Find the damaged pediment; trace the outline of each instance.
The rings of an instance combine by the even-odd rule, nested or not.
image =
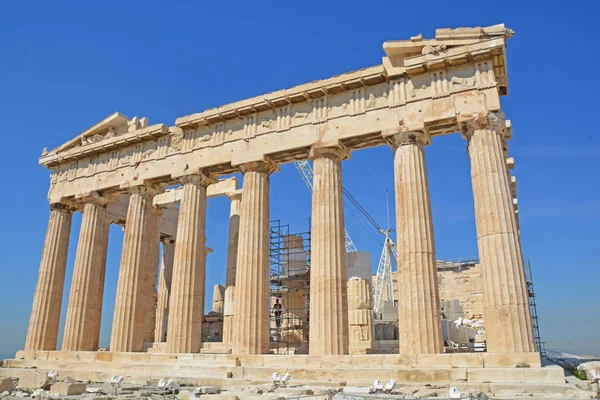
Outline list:
[[[126,147],[141,142],[147,141],[159,136],[167,135],[169,131],[168,127],[163,124],[148,126],[148,118],[135,118],[129,119],[120,113],[116,112],[64,144],[50,151],[44,148],[39,163],[48,167],[54,166],[66,161],[73,161],[99,154],[105,153],[113,149]]]
[[[97,143],[101,142],[105,140],[144,128],[148,126],[148,120],[146,117],[142,118],[135,117],[130,120],[119,112],[116,112],[83,132],[76,137],[51,151],[47,151],[43,152],[42,156],[61,153],[75,148]]]

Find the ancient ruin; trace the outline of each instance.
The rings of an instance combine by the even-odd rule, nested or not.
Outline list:
[[[506,42],[514,33],[502,24],[483,28],[438,29],[433,40],[421,36],[383,43],[384,56],[381,64],[177,118],[174,126],[149,123],[147,118],[127,118],[117,112],[56,149],[43,152],[39,163],[51,171],[49,195],[50,214],[25,348],[6,364],[14,374],[32,382],[53,368],[80,380],[107,381],[113,373],[124,374],[131,383],[172,376],[192,382],[211,380],[222,387],[270,380],[273,371],[290,371],[296,381],[369,383],[376,379],[394,379],[399,382],[484,385],[489,383],[564,384],[563,369],[542,366],[534,341],[519,233],[515,182],[510,173],[513,163],[507,151],[513,127],[502,111],[500,97],[507,95]],[[470,160],[479,254],[482,301],[467,312],[484,315],[487,353],[445,354],[425,151],[437,136],[458,133],[464,137]],[[342,166],[353,152],[372,146],[390,146],[393,151],[398,249],[397,291],[399,328],[396,350],[377,349],[373,315],[370,277],[348,277],[342,190]],[[277,173],[280,164],[309,159],[314,165],[309,269],[298,271],[298,280],[281,283],[297,308],[306,303],[309,312],[288,310],[288,336],[309,354],[271,354],[273,297],[269,290],[274,278],[269,271],[269,175]],[[207,197],[227,196],[231,201],[226,282],[214,291],[213,312],[205,317],[205,263],[209,240],[205,236]],[[124,237],[109,349],[98,351],[109,224],[123,225]],[[56,348],[68,245],[77,247],[62,348]],[[74,212],[84,214],[78,243],[68,244]],[[243,186],[234,178],[219,178],[235,172],[243,173]],[[301,239],[290,237],[284,246],[295,248]]]

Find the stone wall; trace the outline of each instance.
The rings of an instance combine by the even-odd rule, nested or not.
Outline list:
[[[483,300],[481,270],[480,264],[473,264],[460,269],[444,270],[438,269],[438,285],[441,302],[458,300],[464,313],[464,317],[471,320],[476,320],[483,319]]]
[[[483,299],[481,269],[480,264],[472,264],[466,266],[451,268],[438,266],[438,286],[440,298],[440,302],[449,302],[453,300],[458,300],[464,313],[464,317],[471,320],[476,320],[483,319]],[[396,272],[392,273],[393,280],[394,296],[396,302],[398,298],[398,286]]]

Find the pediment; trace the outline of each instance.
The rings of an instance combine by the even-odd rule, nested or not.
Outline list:
[[[74,138],[50,151],[45,150],[41,153],[43,157],[61,153],[80,147],[85,147],[97,143],[138,130],[148,126],[148,119],[144,117],[140,119],[137,117],[130,119],[117,111],[81,133]]]

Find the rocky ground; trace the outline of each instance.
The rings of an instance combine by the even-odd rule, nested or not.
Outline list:
[[[109,383],[75,382],[69,377],[52,382],[47,382],[43,387],[32,391],[19,388],[18,380],[10,377],[0,377],[0,400],[27,399],[120,400],[144,399],[149,400],[189,400],[197,398],[204,400],[281,400],[285,399],[330,400],[441,399],[450,398],[450,385],[397,385],[391,393],[375,392],[370,387],[347,387],[343,381],[329,387],[322,386],[294,385],[292,379],[287,386],[280,384],[250,385],[246,387],[221,390],[213,386],[194,387],[177,385],[171,390],[160,389],[157,381],[152,381],[143,386],[124,383],[117,390]],[[561,365],[565,369],[566,385],[535,385],[487,384],[484,391],[471,387],[462,387],[461,398],[473,400],[502,399],[575,399],[600,398],[598,379],[600,375],[600,357],[585,357],[553,352],[545,362]]]

